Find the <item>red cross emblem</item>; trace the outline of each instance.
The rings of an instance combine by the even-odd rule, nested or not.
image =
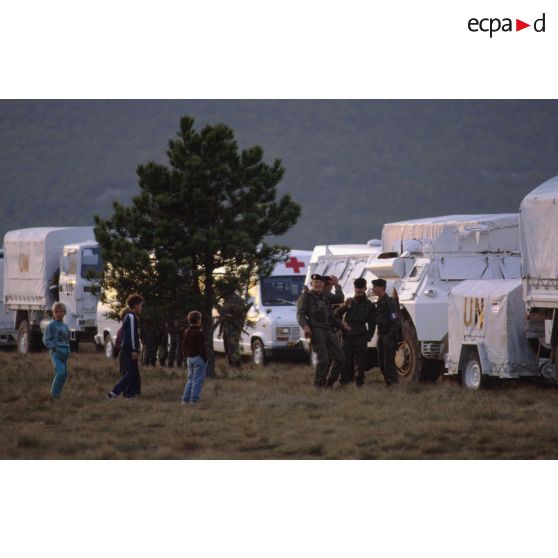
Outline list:
[[[305,266],[304,262],[298,261],[296,257],[291,257],[285,264],[286,269],[287,268],[292,268],[294,272],[295,273],[299,273],[301,268],[305,267]]]

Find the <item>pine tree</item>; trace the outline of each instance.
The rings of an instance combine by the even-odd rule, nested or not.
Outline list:
[[[140,291],[146,298],[146,318],[154,320],[173,321],[195,308],[202,312],[209,361],[208,372],[212,373],[214,364],[212,330],[212,311],[222,293],[222,288],[233,279],[242,291],[258,276],[268,276],[276,262],[286,257],[288,247],[268,242],[268,237],[282,235],[297,222],[301,209],[287,194],[277,200],[277,187],[286,171],[277,159],[270,165],[263,162],[263,149],[257,145],[240,151],[232,129],[223,124],[207,125],[200,131],[194,130],[194,118],[183,116],[177,138],[169,141],[168,156],[169,166],[152,162],[138,167],[140,192],[129,208],[115,202],[113,216],[106,221],[95,216],[95,233],[108,265],[103,287],[117,292],[117,299],[121,304],[130,291]]]

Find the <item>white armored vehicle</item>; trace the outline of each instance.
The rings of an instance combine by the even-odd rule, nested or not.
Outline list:
[[[558,341],[558,321],[556,317],[558,306],[558,177],[554,177],[535,189],[523,199],[520,209],[521,281],[468,281],[453,290],[450,296],[449,320],[450,324],[449,354],[447,361],[447,374],[458,374],[464,386],[474,389],[480,388],[488,377],[511,378],[538,375],[556,384],[556,356]]]
[[[444,357],[448,350],[448,295],[451,289],[463,281],[473,279],[520,279],[519,232],[519,216],[515,214],[490,214],[485,215],[457,215],[413,220],[386,224],[382,232],[382,253],[366,264],[365,269],[372,274],[385,279],[388,283],[387,292],[398,296],[402,314],[402,329],[403,337],[396,354],[396,364],[402,380],[433,380],[444,371]]]
[[[18,332],[18,348],[20,352],[39,351],[42,347],[41,335],[51,318],[51,310],[53,303],[59,300],[66,305],[67,311],[64,321],[69,325],[72,349],[76,350],[81,340],[92,340],[96,330],[96,314],[97,298],[92,291],[94,276],[102,271],[102,264],[92,227],[72,227],[50,228],[43,227],[17,230],[6,233],[4,240],[5,261],[4,272],[4,303],[7,310],[14,312],[14,327]]]
[[[306,275],[305,283],[309,286],[311,275],[315,273],[322,275],[333,275],[337,277],[342,288],[346,295],[351,295],[353,291],[352,281],[358,277],[364,277],[369,280],[376,277],[370,277],[366,269],[366,265],[369,260],[374,258],[382,252],[380,240],[371,240],[366,244],[324,245],[319,245],[314,248]]]

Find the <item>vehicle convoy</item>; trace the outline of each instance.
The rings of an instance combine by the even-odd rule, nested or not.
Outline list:
[[[4,238],[4,304],[7,311],[13,312],[13,327],[17,332],[18,351],[24,353],[42,350],[42,333],[52,318],[51,309],[54,302],[59,301],[66,305],[67,311],[64,320],[70,330],[70,341],[72,349],[77,351],[80,341],[92,341],[96,331],[96,319],[97,297],[93,290],[95,275],[102,272],[103,268],[98,245],[94,239],[93,227],[71,227],[49,228],[44,227],[9,231]]]
[[[385,224],[382,233],[382,246],[383,252],[365,266],[368,271],[388,282],[387,292],[398,297],[401,309],[402,329],[402,339],[396,353],[396,363],[401,381],[418,380],[432,381],[444,372],[444,362],[448,349],[448,297],[451,290],[463,281],[474,279],[484,280],[520,278],[519,231],[519,216],[515,214],[486,214],[482,215],[452,215]]]
[[[448,295],[452,288],[467,279],[499,279],[520,278],[519,234],[519,218],[517,214],[491,214],[444,216],[384,224],[381,242],[371,241],[357,250],[357,245],[337,246],[328,253],[321,247],[316,247],[313,257],[313,272],[338,275],[346,296],[353,296],[353,280],[360,276],[366,278],[369,284],[375,277],[387,280],[387,293],[398,298],[401,307],[402,327],[402,339],[396,352],[396,363],[401,381],[420,380],[435,380],[444,370],[444,359],[448,349]],[[375,349],[369,361],[371,367],[376,360]],[[372,349],[377,345],[374,337],[368,347]],[[368,255],[363,247],[368,247]]]
[[[252,303],[247,314],[245,328],[241,335],[240,348],[241,354],[250,355],[254,364],[262,366],[270,359],[281,356],[286,358],[305,356],[305,352],[300,340],[301,332],[296,317],[296,304],[303,287],[306,273],[310,262],[311,251],[292,250],[285,261],[276,264],[271,275],[267,277],[261,277],[248,292],[248,300]],[[225,353],[224,340],[219,335],[219,328],[216,328],[214,338],[214,351]]]
[[[12,311],[6,310],[4,302],[3,292],[4,280],[4,253],[3,249],[0,249],[0,347],[13,347],[17,346],[17,332],[14,328],[15,318],[15,313]]]
[[[527,195],[521,203],[519,220],[521,255],[521,280],[511,281],[466,281],[451,291],[448,315],[449,323],[449,351],[447,359],[447,374],[457,374],[467,388],[478,389],[491,377],[506,378],[516,378],[524,376],[541,376],[547,380],[557,383],[556,356],[558,344],[558,176],[547,181]]]

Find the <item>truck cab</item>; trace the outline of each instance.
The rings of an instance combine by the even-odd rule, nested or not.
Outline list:
[[[70,329],[72,342],[75,346],[80,341],[93,341],[97,330],[96,322],[98,297],[94,290],[96,280],[103,272],[103,263],[100,253],[100,248],[96,241],[91,240],[64,246],[60,263],[59,290],[59,301],[65,304],[67,310],[65,321]]]

